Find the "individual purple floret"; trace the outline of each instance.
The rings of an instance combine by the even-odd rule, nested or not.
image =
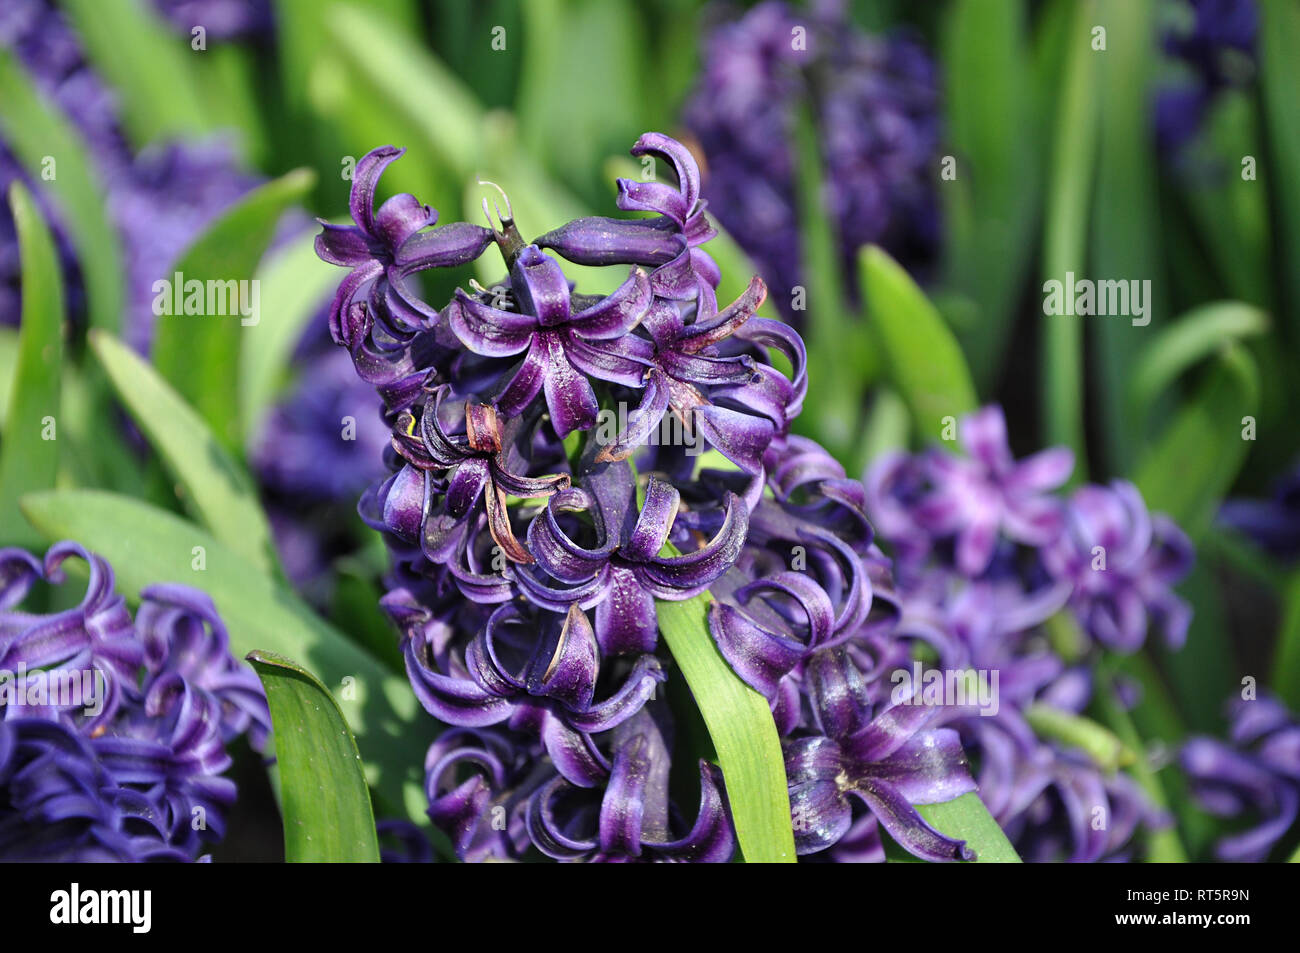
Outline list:
[[[1233,818],[1249,817],[1253,826],[1221,838],[1215,848],[1220,860],[1239,862],[1265,861],[1290,830],[1300,809],[1300,721],[1277,699],[1264,694],[1258,698],[1234,699],[1229,708],[1230,725],[1227,742],[1204,737],[1193,738],[1184,746],[1179,761],[1203,807],[1217,816]]]
[[[135,622],[114,587],[113,571],[103,559],[67,541],[50,548],[43,562],[18,549],[0,550],[0,860],[93,861],[196,860],[203,847],[224,837],[225,817],[236,797],[235,784],[223,775],[232,762],[226,746],[246,732],[256,747],[264,747],[271,724],[258,677],[229,654],[226,629],[206,594],[174,583],[145,588]],[[78,607],[46,615],[23,612],[21,606],[35,582],[63,583],[62,563],[73,557],[86,561],[91,573],[85,597]]]
[[[803,284],[797,187],[796,133],[800,111],[807,111],[817,129],[826,207],[833,217],[850,294],[856,294],[855,252],[868,242],[881,245],[908,267],[920,267],[933,258],[938,246],[939,220],[935,178],[940,133],[938,77],[931,59],[910,39],[869,37],[851,26],[839,2],[816,3],[807,13],[780,2],[764,2],[738,20],[717,26],[704,43],[702,75],[684,110],[684,123],[698,142],[708,166],[702,189],[711,211],[756,262],[785,317],[795,319],[793,289]]]
[[[1219,524],[1243,534],[1269,553],[1290,561],[1300,555],[1300,464],[1294,464],[1275,481],[1271,498],[1265,499],[1234,498],[1226,501],[1220,507],[1217,518]]]

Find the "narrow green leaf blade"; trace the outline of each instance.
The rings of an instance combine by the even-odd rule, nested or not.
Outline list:
[[[74,244],[86,288],[90,325],[115,330],[120,326],[120,313],[124,299],[123,280],[124,269],[119,254],[119,242],[104,205],[104,191],[95,174],[91,160],[81,139],[59,109],[41,96],[10,51],[0,47],[0,134],[34,180],[39,180],[56,199],[61,218]],[[48,170],[54,173],[53,179],[41,174]]]
[[[870,305],[873,324],[886,357],[885,365],[895,387],[909,408],[917,434],[921,436],[938,436],[944,416],[959,416],[977,409],[977,397],[970,373],[956,339],[933,305],[901,266],[879,247],[870,246],[861,253],[859,260],[863,285]]]
[[[699,596],[682,602],[658,601],[657,608],[659,627],[673,657],[682,672],[702,714],[720,761],[742,855],[747,862],[796,862],[784,760],[780,741],[767,700],[739,679],[716,648],[708,626],[708,596]]]
[[[261,506],[252,480],[241,463],[231,457],[215,439],[206,424],[154,370],[129,347],[104,332],[91,331],[90,343],[116,392],[179,485],[186,504],[215,537],[250,560],[254,567],[265,573],[274,573],[277,561],[269,525]]]
[[[60,414],[60,371],[62,366],[64,305],[61,271],[54,241],[29,191],[17,181],[10,188],[9,199],[18,240],[21,269],[22,309],[16,367],[8,385],[10,392],[4,426],[5,439],[0,452],[0,543],[27,545],[39,539],[22,519],[16,503],[26,492],[53,488],[59,461],[57,431]]]
[[[1140,462],[1134,480],[1151,510],[1168,513],[1194,540],[1209,527],[1219,503],[1231,485],[1246,456],[1250,442],[1243,438],[1244,419],[1255,415],[1259,393],[1258,372],[1249,354],[1239,344],[1229,344],[1222,350],[1197,396],[1187,403]]]
[[[422,818],[427,805],[422,786],[422,762],[433,733],[431,719],[422,716],[408,682],[314,614],[296,595],[253,567],[249,561],[191,522],[128,497],[94,490],[62,490],[26,495],[20,505],[25,517],[50,541],[73,538],[108,560],[114,568],[119,592],[134,602],[144,586],[170,581],[202,589],[212,598],[230,632],[232,652],[239,657],[259,648],[303,660],[329,686],[347,686],[341,702],[365,758],[368,779],[390,810],[406,810],[412,818]]]
[[[170,275],[158,276],[169,283],[157,297],[162,300],[153,349],[154,365],[208,424],[218,441],[230,451],[239,453],[239,407],[237,370],[244,330],[261,322],[260,285],[250,284],[283,211],[306,194],[314,180],[314,174],[302,168],[258,187],[225,214],[181,256]],[[203,282],[203,305],[201,314],[175,313],[178,296],[183,305],[187,285],[194,281]],[[248,300],[243,300],[241,288],[248,291]]]
[[[294,661],[271,652],[259,650],[246,655],[265,688],[274,731],[273,738],[280,778],[281,806],[285,839],[285,859],[289,862],[380,862],[374,814],[356,742],[334,697],[312,673]]]
[[[1181,316],[1161,332],[1146,349],[1133,371],[1129,386],[1129,406],[1140,421],[1146,421],[1158,397],[1183,373],[1202,360],[1209,358],[1222,347],[1225,341],[1241,340],[1266,333],[1271,325],[1266,312],[1247,304],[1231,301],[1202,305]]]
[[[1102,54],[1091,49],[1092,6],[1088,4],[1072,5],[1064,48],[1064,76],[1057,114],[1045,212],[1044,279],[1066,283],[1068,272],[1083,274],[1086,262],[1089,202],[1096,156],[1097,108],[1094,84],[1095,58]],[[1044,318],[1042,385],[1046,424],[1045,443],[1069,446],[1076,456],[1076,479],[1085,478],[1087,470],[1084,435],[1083,319],[1068,312]]]
[[[927,805],[917,805],[917,811],[932,827],[949,837],[963,840],[976,854],[976,863],[1021,863],[1020,858],[1004,833],[976,793],[971,792],[950,801]]]

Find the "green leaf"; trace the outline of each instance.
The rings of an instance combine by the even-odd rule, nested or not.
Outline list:
[[[154,365],[208,424],[217,440],[228,450],[238,454],[240,437],[237,371],[243,332],[261,321],[259,285],[235,285],[249,290],[251,301],[241,301],[231,291],[231,282],[250,282],[286,208],[303,197],[311,187],[315,175],[308,170],[298,170],[263,185],[246,195],[197,239],[165,277],[171,287],[164,291],[166,313],[158,318],[153,349]],[[221,285],[221,297],[206,294],[202,314],[175,314],[175,296],[184,297],[184,287],[175,288],[178,273],[183,283],[203,282],[206,290]],[[220,313],[207,314],[209,303]]]
[[[1290,263],[1281,269],[1288,294],[1286,311],[1295,328],[1300,326],[1300,272],[1293,266],[1300,256],[1300,125],[1296,121],[1296,92],[1300,87],[1300,59],[1295,55],[1300,46],[1300,8],[1296,4],[1270,0],[1261,4],[1262,20],[1260,28],[1260,73],[1273,173],[1271,190],[1282,242],[1278,252],[1278,262]]]
[[[206,56],[207,52],[191,51],[189,38],[179,38],[144,4],[131,0],[63,0],[61,6],[72,22],[91,62],[117,95],[124,125],[137,148],[160,138],[209,132],[208,116],[193,73],[191,57]]]
[[[260,504],[255,485],[241,463],[231,457],[214,438],[208,427],[148,363],[123,343],[104,332],[91,331],[90,343],[117,394],[134,418],[178,485],[177,489],[188,507],[213,535],[265,573],[274,573],[277,561],[270,528]]]
[[[0,332],[0,381],[13,379],[17,363],[19,348],[19,336],[18,329],[10,327],[1,327]],[[7,419],[12,392],[10,388],[0,386],[0,436],[2,436]]]
[[[1135,756],[1114,733],[1089,719],[1043,703],[1033,703],[1025,709],[1024,715],[1027,722],[1041,738],[1058,741],[1068,746],[1080,749],[1091,758],[1098,767],[1107,772],[1112,772],[1133,762]]]
[[[859,257],[862,279],[877,337],[884,353],[886,370],[898,392],[909,408],[917,435],[921,437],[937,436],[945,416],[959,416],[977,409],[977,398],[970,374],[958,343],[938,312],[904,269],[879,247],[868,246]]]
[[[1066,33],[1064,82],[1058,109],[1045,214],[1044,279],[1065,282],[1068,272],[1082,274],[1085,268],[1089,205],[1096,149],[1097,103],[1094,94],[1094,63],[1101,54],[1091,49],[1091,28],[1095,14],[1090,4],[1076,4]],[[1047,444],[1063,444],[1075,452],[1075,480],[1086,478],[1087,469],[1084,436],[1083,318],[1069,314],[1044,316],[1042,378]]]
[[[1100,90],[1096,189],[1093,194],[1092,266],[1097,275],[1115,279],[1150,279],[1152,287],[1165,287],[1160,270],[1156,159],[1151,124],[1152,65],[1159,60],[1150,53],[1157,42],[1156,5],[1125,0],[1100,0],[1095,20],[1106,24],[1108,44],[1105,53],[1093,53]],[[1153,349],[1148,327],[1134,326],[1130,321],[1112,317],[1090,322],[1089,335],[1098,358],[1095,371],[1099,383],[1094,397],[1110,469],[1127,473],[1135,447],[1125,397],[1125,386],[1137,357]],[[1158,328],[1164,324],[1164,296],[1152,294],[1146,302],[1146,319]]]
[[[741,852],[747,862],[796,862],[786,777],[780,741],[767,700],[737,677],[716,647],[708,626],[709,596],[703,595],[681,602],[657,601],[658,626],[692,693],[705,722],[719,758]]]
[[[1255,415],[1259,392],[1258,374],[1252,359],[1240,345],[1229,343],[1217,357],[1201,390],[1182,409],[1140,462],[1134,480],[1151,510],[1167,513],[1195,540],[1209,527],[1220,500],[1229,489],[1246,456],[1249,441],[1243,439],[1243,418]]]
[[[1045,150],[1041,141],[1042,126],[1031,109],[1032,86],[1026,32],[1027,14],[1023,0],[956,0],[944,19],[944,65],[946,108],[952,152],[957,161],[956,179],[942,183],[947,231],[946,286],[971,296],[975,318],[966,327],[954,324],[981,393],[993,391],[1008,350],[1006,344],[1035,245],[1032,232],[1040,211]]]
[[[17,156],[26,171],[55,198],[60,218],[75,247],[86,289],[89,324],[114,331],[120,326],[120,314],[124,300],[123,269],[119,253],[119,240],[104,206],[104,192],[82,140],[59,108],[42,97],[12,54],[0,47],[0,131],[8,148]],[[53,172],[53,179],[41,173],[45,171]]]
[[[1217,352],[1225,342],[1266,334],[1270,324],[1268,315],[1255,307],[1238,302],[1227,301],[1203,305],[1188,312],[1160,332],[1147,348],[1133,370],[1129,383],[1129,406],[1137,422],[1146,421],[1159,396],[1188,369]]]
[[[876,349],[868,345],[870,331],[867,323],[847,307],[841,263],[838,228],[826,205],[820,139],[810,108],[798,110],[795,138],[798,221],[807,329],[805,333],[809,364],[819,371],[810,377],[804,417],[797,425],[813,428],[813,435],[838,459],[851,453],[863,395],[879,371]],[[874,317],[875,303],[867,293],[868,303]]]
[[[463,180],[475,174],[481,151],[484,110],[464,84],[411,35],[396,28],[365,9],[339,3],[325,13],[328,35],[334,53],[351,74],[371,88],[377,99],[398,112],[414,135],[419,135],[434,148],[439,160]]]
[[[253,567],[248,560],[185,519],[124,496],[93,490],[39,492],[23,498],[20,505],[25,517],[50,541],[73,538],[108,560],[114,568],[119,591],[134,602],[143,587],[164,581],[199,587],[211,597],[229,629],[232,653],[240,657],[258,648],[302,660],[330,686],[352,688],[340,701],[365,759],[368,779],[389,810],[407,812],[411,818],[422,818],[427,805],[422,783],[422,761],[433,734],[431,720],[422,714],[406,679],[360,648],[345,635],[316,616],[296,595]]]
[[[336,701],[322,683],[305,668],[288,658],[266,651],[253,651],[246,656],[265,687],[274,731],[273,738],[280,779],[281,807],[285,838],[286,862],[379,862],[376,825],[357,744]]]
[[[927,805],[917,805],[917,811],[932,827],[949,837],[963,840],[976,854],[976,862],[989,863],[1021,863],[1020,858],[1002,830],[976,793],[971,792],[950,801]]]
[[[58,256],[52,236],[28,190],[16,180],[11,186],[8,197],[17,235],[21,265],[22,310],[16,366],[9,384],[10,396],[4,426],[4,442],[0,454],[0,540],[6,544],[31,545],[35,536],[17,511],[17,502],[25,492],[53,488],[59,462],[57,432],[47,432],[60,422],[60,376],[63,348],[64,297]]]
[[[302,236],[264,261],[257,272],[260,288],[260,302],[263,318],[258,324],[244,329],[246,340],[240,355],[240,417],[245,445],[258,433],[264,415],[271,406],[288,371],[294,349],[308,324],[316,318],[345,274],[341,269],[321,260],[315,253],[315,237],[314,233]]]

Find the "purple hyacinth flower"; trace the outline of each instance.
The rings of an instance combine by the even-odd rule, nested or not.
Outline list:
[[[1061,531],[1062,505],[1047,493],[1063,485],[1073,468],[1073,453],[1064,447],[1041,451],[1017,463],[1008,445],[1005,419],[1000,407],[989,406],[960,420],[958,427],[959,441],[969,456],[963,458],[944,451],[933,451],[926,457],[925,468],[931,489],[916,505],[915,520],[934,537],[955,537],[955,559],[958,570],[975,577],[988,568],[1000,535],[1030,546],[1042,546],[1056,537]]]
[[[583,790],[558,776],[537,790],[529,800],[526,819],[528,832],[537,848],[554,859],[567,861],[618,862],[634,861],[719,863],[729,861],[734,849],[734,838],[714,768],[704,761],[699,762],[701,797],[696,819],[688,832],[675,838],[670,830],[671,813],[667,799],[667,753],[658,734],[628,733],[617,746],[603,789]]]
[[[246,730],[263,739],[271,721],[257,676],[229,656],[224,626],[206,595],[172,584],[144,588],[138,621],[133,623],[120,596],[113,592],[113,571],[103,559],[67,541],[51,547],[43,563],[16,549],[0,553],[0,670],[15,659],[47,667],[27,677],[51,678],[81,670],[107,676],[109,699],[98,713],[80,713],[65,704],[8,704],[7,685],[0,704],[0,860],[195,860],[203,844],[222,838],[225,815],[235,797],[235,784],[221,775],[232,762],[225,745]],[[62,581],[61,566],[72,555],[86,560],[91,574],[87,595],[79,607],[41,617],[18,608],[35,580]]]
[[[1116,481],[1109,487],[1090,485],[1079,489],[1069,501],[1066,531],[1042,552],[1044,564],[1054,577],[1074,584],[1070,604],[1086,631],[1103,644],[1118,651],[1131,652],[1140,647],[1151,625],[1159,628],[1168,646],[1178,648],[1184,643],[1192,609],[1174,594],[1171,588],[1189,573],[1194,555],[1190,540],[1167,516],[1149,514],[1138,490],[1126,481]]]
[[[729,492],[722,502],[722,521],[711,541],[678,555],[660,555],[675,528],[682,496],[671,484],[651,478],[647,485],[644,504],[637,511],[634,478],[626,463],[601,464],[577,485],[554,495],[528,528],[528,543],[540,575],[520,567],[514,575],[529,600],[557,611],[574,600],[596,611],[596,632],[601,650],[609,655],[653,650],[658,640],[654,599],[683,600],[701,593],[735,562],[748,530],[748,511],[736,495]],[[597,522],[597,537],[594,547],[581,544],[574,529],[565,530],[565,516],[589,511]]]
[[[448,325],[468,350],[487,357],[500,358],[525,355],[493,402],[504,415],[518,415],[542,392],[558,437],[563,438],[574,431],[594,428],[599,410],[589,377],[640,388],[647,368],[635,360],[602,352],[592,343],[624,336],[643,318],[653,299],[647,274],[635,267],[627,280],[613,294],[574,312],[568,281],[556,261],[535,246],[528,246],[519,253],[511,268],[511,287],[521,311],[505,312],[458,290],[456,299],[443,314]]]
[[[1229,709],[1230,727],[1227,742],[1203,737],[1194,738],[1183,747],[1179,760],[1191,782],[1193,790],[1205,809],[1220,817],[1254,819],[1255,826],[1221,838],[1215,847],[1218,858],[1230,862],[1263,862],[1291,828],[1300,810],[1300,721],[1278,700],[1267,695],[1254,699],[1235,699]]]
[[[721,277],[716,262],[700,247],[717,234],[705,215],[706,203],[700,199],[701,178],[698,163],[685,145],[661,133],[642,134],[630,151],[633,156],[659,158],[671,165],[677,178],[676,188],[652,179],[645,181],[618,178],[618,206],[621,210],[659,213],[657,218],[626,220],[598,217],[578,219],[536,240],[539,247],[552,249],[571,262],[588,265],[633,264],[654,267],[649,281],[657,299],[696,303],[697,320],[705,320],[717,312],[716,289]]]
[[[540,736],[555,766],[570,782],[588,787],[604,772],[601,760],[588,735],[610,730],[637,713],[664,677],[658,660],[650,655],[640,655],[617,688],[607,698],[597,701],[594,696],[602,661],[594,632],[585,614],[574,604],[565,615],[543,612],[525,614],[512,603],[497,608],[465,650],[463,659],[445,673],[433,666],[427,648],[411,637],[404,644],[408,673],[420,701],[431,714],[449,724],[465,727],[483,727],[509,721],[515,729],[533,728]]]
[[[1288,560],[1300,557],[1300,464],[1293,464],[1273,485],[1271,499],[1233,498],[1223,503],[1217,516],[1218,523],[1245,535],[1269,553]]]
[[[916,811],[914,805],[948,801],[975,790],[957,734],[950,729],[928,727],[942,712],[930,706],[888,706],[871,713],[860,673],[842,649],[829,649],[816,653],[806,665],[805,675],[821,734],[787,740],[785,747],[796,847],[800,854],[818,852],[837,842],[852,826],[851,796],[861,800],[896,841],[914,855],[930,861],[972,860],[975,854],[961,842],[935,831]]]

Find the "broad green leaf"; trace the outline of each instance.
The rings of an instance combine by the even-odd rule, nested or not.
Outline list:
[[[119,592],[134,602],[143,587],[165,581],[203,589],[213,600],[229,630],[232,653],[241,657],[258,648],[302,660],[336,693],[366,762],[367,778],[390,811],[405,811],[413,818],[422,818],[428,805],[421,786],[424,754],[434,734],[432,721],[421,712],[407,680],[352,642],[348,637],[316,616],[295,594],[252,566],[248,561],[193,523],[128,497],[92,490],[42,492],[24,497],[20,504],[25,517],[50,541],[74,539],[106,558],[114,568]]]
[[[1100,0],[1095,19],[1107,26],[1107,50],[1103,53],[1092,53],[1100,89],[1096,186],[1093,195],[1093,221],[1090,263],[1096,275],[1119,280],[1150,279],[1149,287],[1162,288],[1157,199],[1157,164],[1151,127],[1151,81],[1157,37],[1155,4],[1125,0]],[[1131,320],[1115,316],[1089,320],[1089,337],[1097,357],[1095,399],[1103,444],[1111,470],[1128,472],[1136,449],[1124,389],[1137,358],[1151,349],[1151,331],[1164,325],[1164,296],[1153,293],[1144,300],[1146,326],[1134,326]]]
[[[934,828],[949,837],[962,840],[976,853],[976,862],[989,863],[1020,863],[1020,858],[1004,833],[976,793],[970,792],[950,801],[927,805],[917,805],[917,811]]]
[[[938,312],[903,268],[878,247],[870,246],[859,255],[860,271],[878,341],[884,353],[886,372],[911,413],[916,435],[921,438],[937,437],[944,417],[963,415],[977,409],[977,398],[970,374],[958,343]]]
[[[154,369],[131,349],[105,332],[91,331],[90,342],[113,387],[177,483],[177,491],[186,505],[212,534],[264,573],[275,573],[277,560],[270,528],[258,499],[256,487],[241,463],[229,455],[215,439],[207,426]]]
[[[261,322],[260,286],[251,283],[283,211],[306,194],[315,178],[309,170],[298,170],[256,188],[223,215],[183,254],[168,275],[158,276],[169,284],[156,298],[164,311],[158,318],[153,349],[154,365],[208,424],[217,440],[229,451],[240,452],[238,359],[245,330]],[[202,309],[198,314],[177,313],[176,300],[185,301],[186,285],[198,281],[204,290]],[[243,289],[247,289],[249,300],[243,300]]]
[[[1133,762],[1135,756],[1113,732],[1089,719],[1046,704],[1033,703],[1024,710],[1025,719],[1039,737],[1060,742],[1065,745],[1080,749],[1089,756],[1098,767],[1107,772],[1112,772]]]
[[[1167,513],[1195,540],[1208,528],[1219,504],[1244,461],[1250,442],[1243,438],[1244,419],[1256,413],[1259,390],[1258,372],[1248,353],[1238,344],[1229,343],[1215,360],[1201,389],[1179,412],[1162,435],[1148,449],[1139,464],[1134,480],[1151,510]]]
[[[690,688],[713,742],[724,778],[741,852],[747,862],[796,862],[783,753],[767,700],[739,679],[717,649],[708,626],[709,596],[699,596],[682,602],[658,601],[657,608],[659,627],[667,645]]]
[[[40,94],[10,51],[0,48],[0,134],[25,169],[56,201],[59,217],[74,245],[86,290],[90,325],[116,331],[120,326],[124,298],[123,281],[124,268],[119,253],[119,238],[111,224],[104,202],[104,192],[83,142],[62,111]]]
[[[1230,301],[1203,305],[1185,314],[1157,334],[1133,370],[1129,383],[1129,406],[1136,415],[1136,422],[1145,421],[1159,396],[1188,369],[1217,352],[1225,341],[1239,340],[1267,333],[1270,324],[1268,315],[1254,306]]]
[[[1283,611],[1276,649],[1271,685],[1293,710],[1300,710],[1300,571],[1293,571],[1284,594]]]
[[[160,138],[207,132],[212,128],[193,71],[192,57],[207,56],[207,51],[192,51],[189,38],[180,38],[145,4],[130,0],[63,0],[61,5],[74,27],[93,65],[115,91],[124,124],[137,148]]]
[[[60,383],[63,349],[64,298],[58,254],[52,237],[30,193],[20,182],[12,183],[8,197],[18,241],[21,270],[22,312],[16,368],[4,385],[10,393],[4,427],[4,442],[0,450],[0,543],[29,546],[36,538],[17,510],[18,499],[27,492],[53,488],[59,463]]]
[[[1043,270],[1045,281],[1067,282],[1067,273],[1085,274],[1088,215],[1096,149],[1097,103],[1094,93],[1094,65],[1100,54],[1091,49],[1091,28],[1095,14],[1090,4],[1075,5],[1066,36],[1064,76],[1057,114],[1046,204]],[[1070,314],[1044,315],[1042,376],[1046,443],[1067,445],[1075,453],[1075,479],[1085,479],[1087,471],[1084,437],[1083,318]]]
[[[255,326],[245,328],[246,342],[240,353],[240,415],[245,446],[256,436],[266,412],[274,401],[278,390],[288,373],[293,351],[305,329],[314,318],[324,319],[321,310],[347,272],[321,260],[315,253],[315,232],[302,236],[267,258],[258,269],[262,320]]]
[[[280,782],[280,801],[285,839],[286,862],[380,862],[375,820],[357,744],[337,703],[325,686],[302,665],[274,653],[258,650],[246,655],[265,688],[274,731],[273,737]]]

